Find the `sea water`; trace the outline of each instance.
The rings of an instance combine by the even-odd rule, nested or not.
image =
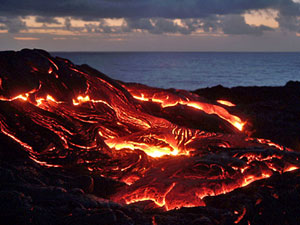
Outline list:
[[[288,80],[300,80],[300,53],[261,53],[239,52],[53,52],[52,55],[66,58],[77,64],[87,64],[111,77],[111,78],[128,82],[134,82],[162,88],[173,88],[191,90],[219,85],[228,87],[239,86],[280,86],[285,85]]]

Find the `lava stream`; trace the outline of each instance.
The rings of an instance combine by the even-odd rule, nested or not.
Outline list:
[[[188,207],[205,205],[205,197],[223,194],[245,186],[257,180],[268,178],[275,173],[284,173],[300,168],[300,157],[298,153],[265,139],[248,138],[244,133],[246,122],[236,115],[229,113],[234,105],[228,101],[211,102],[187,91],[171,89],[167,90],[136,84],[127,84],[114,80],[87,66],[77,66],[66,60],[52,57],[47,53],[35,50],[27,57],[23,57],[22,52],[11,54],[10,62],[21,61],[22,68],[0,68],[0,124],[1,134],[18,144],[22,150],[26,151],[31,159],[43,166],[61,167],[66,169],[77,168],[102,176],[108,177],[127,184],[110,198],[119,203],[129,204],[147,200],[151,200],[167,210],[183,207]],[[1,61],[8,60],[0,56],[0,65],[7,65]]]

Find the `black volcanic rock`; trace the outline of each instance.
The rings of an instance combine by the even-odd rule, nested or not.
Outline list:
[[[300,170],[289,172],[289,168],[296,169],[299,164],[300,154],[292,151],[279,150],[271,146],[259,145],[254,140],[248,145],[233,147],[235,142],[245,144],[246,136],[215,115],[209,115],[178,105],[161,110],[155,102],[138,103],[129,93],[122,82],[116,81],[86,65],[76,66],[66,59],[54,58],[48,53],[42,50],[27,50],[17,52],[0,52],[0,132],[0,224],[37,224],[41,225],[60,224],[97,224],[152,225],[183,224],[299,224],[300,178]],[[255,136],[269,139],[299,150],[300,110],[298,103],[300,99],[300,82],[289,82],[285,87],[238,87],[229,89],[221,86],[196,91],[207,104],[218,99],[229,100],[238,106],[226,109],[247,119]],[[211,133],[194,144],[195,150],[187,157],[152,159],[139,149],[134,153],[129,149],[117,152],[110,149],[98,134],[97,125],[102,125],[110,131],[109,135],[114,135],[114,131],[119,131],[122,139],[129,131],[138,134],[133,138],[139,138],[145,131],[130,123],[123,129],[118,124],[116,113],[107,104],[99,102],[100,106],[89,102],[74,115],[70,105],[77,94],[83,94],[92,89],[96,93],[96,97],[112,100],[115,96],[121,100],[115,105],[130,104],[132,112],[139,112],[138,117],[143,122],[144,113],[166,120],[171,121],[185,131],[193,131],[200,128],[206,131],[224,132],[219,134]],[[187,188],[194,184],[216,191],[223,187],[218,181],[228,184],[233,183],[235,176],[240,168],[249,173],[249,177],[265,175],[271,177],[253,182],[245,187],[238,188],[226,194],[206,196],[203,200],[204,206],[183,208],[166,211],[149,200],[126,205],[113,202],[111,197],[131,189],[135,191],[135,185],[125,184],[121,178],[126,178],[132,174],[143,179],[150,179],[149,183],[140,183],[140,186],[158,184],[171,181],[174,188],[180,181],[180,173],[187,176],[182,184],[182,193],[173,193],[174,198],[192,191]],[[53,106],[53,111],[49,110],[50,104],[45,104],[45,108],[36,107],[36,99],[50,93],[57,101],[63,101],[62,106]],[[14,96],[36,89],[40,90],[27,97],[29,102],[13,102]],[[167,90],[171,93],[185,97],[191,94],[183,91]],[[165,175],[165,164],[176,172],[169,177]],[[197,183],[196,175],[210,175]],[[151,179],[155,175],[163,175],[161,180]],[[107,96],[106,88],[114,93],[114,96]],[[145,142],[151,142],[149,133]],[[152,132],[158,131],[161,127],[155,127]],[[147,125],[154,121],[145,120]],[[222,180],[225,175],[229,179]],[[64,138],[58,138],[62,133]],[[64,108],[69,111],[61,112]],[[23,143],[30,144],[30,148]],[[86,112],[90,115],[87,119]]]

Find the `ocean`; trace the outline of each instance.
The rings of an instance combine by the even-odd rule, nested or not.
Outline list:
[[[221,52],[51,52],[52,55],[66,58],[77,64],[87,64],[115,79],[127,82],[134,82],[162,88],[172,88],[190,90],[221,85],[226,87],[243,86],[280,86],[285,85],[288,80],[300,81],[300,53],[251,53],[247,52],[243,53]]]

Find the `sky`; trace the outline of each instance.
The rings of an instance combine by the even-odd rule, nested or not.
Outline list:
[[[18,50],[24,48],[39,48],[51,51],[300,51],[300,0],[53,0],[49,1],[39,0],[0,0],[0,50]]]

